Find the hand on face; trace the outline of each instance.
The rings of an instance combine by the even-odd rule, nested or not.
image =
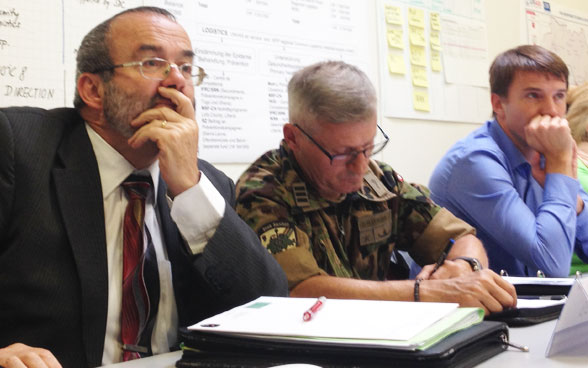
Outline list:
[[[139,128],[128,141],[129,145],[133,148],[138,148],[150,141],[155,143],[159,151],[158,156],[161,175],[166,182],[172,195],[177,195],[198,183],[200,178],[197,162],[198,146],[198,126],[195,120],[195,113],[193,104],[189,97],[177,90],[172,88],[159,87],[158,91],[161,96],[168,99],[176,106],[175,110],[166,106],[156,107],[143,112],[131,122],[131,126]]]
[[[525,136],[528,146],[545,157],[545,173],[553,172],[560,173],[573,177],[577,177],[574,171],[574,163],[576,148],[575,143],[571,135],[567,120],[558,116],[553,117],[548,115],[539,115],[534,117],[531,121],[525,128]],[[539,173],[540,167],[536,156],[535,159],[531,158],[531,164],[534,172],[534,176]]]

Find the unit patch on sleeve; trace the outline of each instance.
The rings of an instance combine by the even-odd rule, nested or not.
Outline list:
[[[275,254],[279,253],[296,246],[296,235],[294,227],[291,223],[284,221],[280,221],[264,225],[259,231],[259,235],[262,245],[268,249],[270,253]]]

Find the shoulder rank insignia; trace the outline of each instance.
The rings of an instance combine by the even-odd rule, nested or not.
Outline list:
[[[292,184],[292,193],[294,197],[297,206],[302,208],[306,208],[310,207],[310,206],[307,189],[305,183],[303,182],[297,182]]]
[[[388,190],[382,181],[370,170],[365,174],[364,179],[364,186],[359,190],[359,195],[366,199],[373,201],[385,201],[390,199],[396,196],[395,194]]]

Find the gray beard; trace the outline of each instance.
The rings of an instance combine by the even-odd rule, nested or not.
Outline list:
[[[105,83],[105,92],[103,104],[103,110],[104,116],[108,125],[125,138],[129,139],[139,128],[135,128],[130,125],[131,121],[145,111],[155,106],[156,96],[152,97],[149,101],[142,101],[135,95],[128,94],[118,87],[112,81]]]

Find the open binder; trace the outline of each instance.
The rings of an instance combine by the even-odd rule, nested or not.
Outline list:
[[[460,308],[450,303],[425,303],[343,300],[329,300],[311,321],[304,323],[302,317],[306,308],[312,305],[313,299],[263,297],[257,300],[205,320],[180,331],[184,347],[182,359],[177,363],[176,367],[260,367],[292,363],[314,364],[323,367],[378,367],[392,365],[399,367],[470,367],[505,350],[508,339],[507,325],[501,322],[481,322],[483,313],[477,308]]]
[[[574,278],[558,278],[536,277],[522,277],[504,276],[504,279],[508,281],[515,286],[516,291],[518,295],[566,295],[569,293],[570,289],[574,282]]]
[[[324,368],[366,367],[371,368],[390,366],[399,367],[421,367],[426,368],[441,367],[472,367],[506,350],[508,339],[507,324],[500,322],[486,321],[452,334],[426,350],[402,350],[384,347],[349,347],[345,345],[322,344],[299,340],[286,341],[269,338],[262,339],[243,335],[226,335],[202,331],[192,331],[185,328],[180,329],[180,337],[183,342],[183,356],[176,364],[177,368],[200,367],[220,367],[227,368],[250,367],[269,367],[277,365],[300,363],[317,365]]]

